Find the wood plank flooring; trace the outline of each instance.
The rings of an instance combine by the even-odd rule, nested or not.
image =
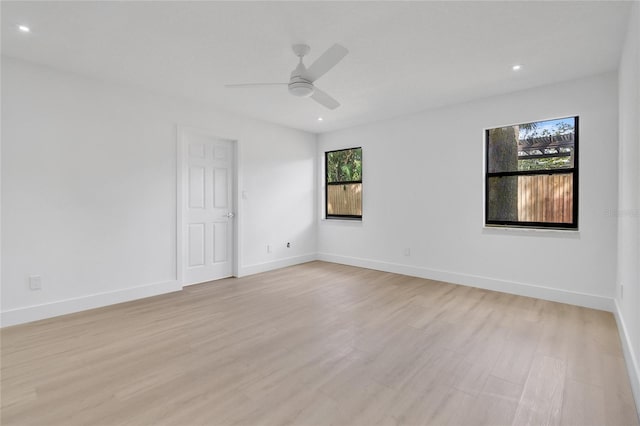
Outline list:
[[[1,333],[1,425],[470,425],[639,425],[615,323],[611,313],[428,280],[321,262],[310,263],[239,279],[228,279],[186,288],[180,292],[3,329]]]

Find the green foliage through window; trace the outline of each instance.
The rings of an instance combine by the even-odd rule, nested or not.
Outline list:
[[[329,183],[362,181],[362,148],[352,148],[343,150],[328,152],[326,153],[327,181]]]

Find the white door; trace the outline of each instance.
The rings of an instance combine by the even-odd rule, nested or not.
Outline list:
[[[182,200],[183,205],[182,256],[183,285],[189,285],[228,277],[232,275],[233,259],[233,230],[234,212],[232,192],[234,173],[233,142],[208,136],[194,131],[182,131]]]

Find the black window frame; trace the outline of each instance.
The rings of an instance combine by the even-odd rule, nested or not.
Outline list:
[[[489,172],[489,131],[495,128],[485,129],[485,190],[484,194],[485,202],[485,226],[490,227],[500,227],[521,228],[565,230],[578,231],[579,183],[579,116],[558,117],[557,119],[563,119],[574,118],[574,127],[573,168],[561,168],[541,170],[510,171],[504,172]],[[572,223],[520,221],[489,220],[489,179],[494,177],[513,176],[542,175],[568,174],[572,173],[572,183],[573,187],[572,202]],[[529,122],[534,123],[554,120],[556,119],[546,119]]]
[[[360,221],[362,220],[362,215],[347,215],[329,214],[328,209],[328,186],[334,186],[359,183],[363,186],[362,175],[360,180],[347,181],[333,182],[329,182],[328,175],[329,170],[328,165],[328,158],[331,153],[361,149],[361,162],[362,160],[362,146],[359,147],[355,147],[333,150],[329,151],[325,151],[324,162],[325,170],[324,174],[325,186],[325,200],[324,204],[325,214],[325,219],[353,220]]]

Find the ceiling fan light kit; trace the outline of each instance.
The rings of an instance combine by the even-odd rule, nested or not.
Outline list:
[[[312,83],[300,79],[300,81],[293,81],[288,84],[288,89],[291,94],[295,96],[304,97],[308,97],[312,95],[314,91],[314,87]]]
[[[303,57],[309,53],[310,47],[305,44],[296,44],[292,46],[293,53],[299,57],[299,62],[295,69],[291,72],[290,78],[288,83],[281,83],[281,85],[287,84],[289,93],[298,97],[310,97],[325,107],[330,109],[334,109],[341,105],[339,102],[329,95],[315,86],[314,82],[340,62],[349,51],[341,45],[335,44],[326,51],[307,69],[303,63]],[[279,85],[271,83],[255,83],[251,84],[244,84],[226,85],[227,88],[242,88],[258,86]]]

